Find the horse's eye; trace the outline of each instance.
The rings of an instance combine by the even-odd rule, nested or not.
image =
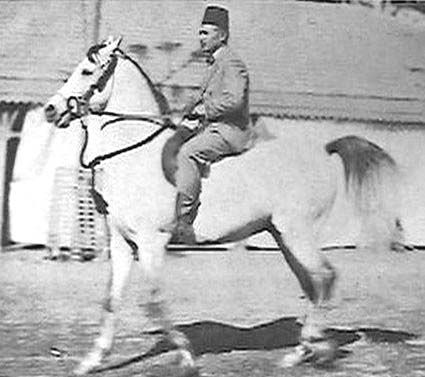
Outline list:
[[[81,73],[81,74],[85,76],[89,76],[93,74],[93,72],[87,69],[83,69]]]

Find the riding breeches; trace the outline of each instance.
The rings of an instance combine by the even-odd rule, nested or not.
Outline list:
[[[227,156],[236,154],[235,148],[214,128],[207,128],[199,134],[195,136],[183,145],[177,157],[178,167],[176,174],[176,179],[177,191],[186,195],[193,202],[197,201],[201,190],[201,183],[202,173],[210,164],[218,161]]]

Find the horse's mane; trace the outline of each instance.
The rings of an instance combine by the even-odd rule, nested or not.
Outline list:
[[[170,109],[168,101],[163,93],[155,86],[153,82],[137,61],[132,58],[126,53],[119,49],[116,50],[121,53],[123,58],[130,61],[138,70],[140,74],[144,77],[147,82],[150,89],[159,107],[161,115],[170,114]],[[104,43],[100,43],[89,48],[87,55],[88,59],[93,62],[94,60],[93,55],[97,54],[100,50],[107,45]]]
[[[139,63],[128,55],[123,53],[124,58],[128,60],[137,68],[141,75],[145,78],[152,93],[155,99],[159,106],[161,115],[170,114],[170,109],[168,101],[164,94],[155,85],[151,79],[139,64]]]
[[[176,162],[176,158],[182,144],[189,138],[194,135],[192,131],[187,132],[183,127],[183,132],[175,132],[173,136],[169,139],[167,141],[162,149],[161,162],[164,175],[167,181],[173,185],[175,185]],[[137,62],[128,55],[123,53],[124,58],[128,60],[137,68],[139,72],[145,79],[159,107],[161,115],[170,114],[170,108],[167,100],[163,93],[156,87],[150,78]]]

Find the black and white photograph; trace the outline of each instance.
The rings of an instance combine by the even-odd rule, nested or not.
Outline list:
[[[57,377],[80,376],[129,377],[425,377],[425,0],[0,0],[0,377]]]

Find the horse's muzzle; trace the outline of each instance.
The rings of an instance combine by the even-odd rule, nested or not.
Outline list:
[[[59,112],[57,107],[54,104],[50,103],[44,107],[44,111],[45,117],[48,123],[52,123],[57,127],[61,128],[65,128],[69,126],[71,121],[71,114],[66,110],[62,112]]]

